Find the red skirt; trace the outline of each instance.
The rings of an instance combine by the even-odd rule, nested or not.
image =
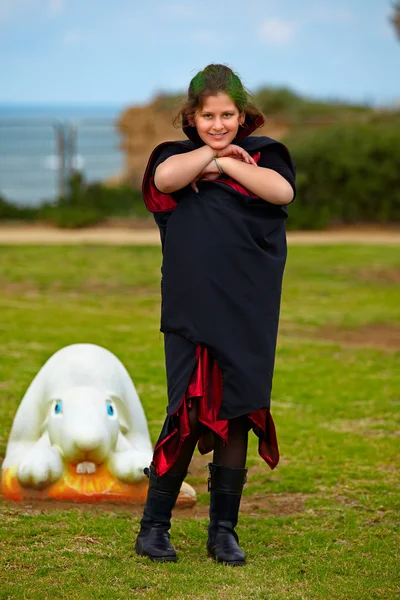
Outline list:
[[[198,442],[198,449],[201,454],[206,454],[214,449],[214,433],[221,438],[224,444],[228,444],[228,420],[218,420],[218,415],[221,407],[223,387],[221,371],[216,361],[209,354],[207,349],[201,346],[196,347],[196,364],[186,391],[176,412],[166,418],[173,419],[175,426],[168,428],[169,433],[159,439],[154,450],[153,463],[158,476],[162,476],[173,466],[179,455],[182,446],[186,438],[190,433],[190,424],[188,410],[195,398],[198,403],[198,420],[204,427]],[[269,409],[262,409],[248,414],[249,427],[259,438],[258,450],[259,454],[272,470],[279,462],[279,453],[275,428]]]

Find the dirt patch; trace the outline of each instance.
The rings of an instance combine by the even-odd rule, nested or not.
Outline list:
[[[366,418],[354,419],[340,419],[331,421],[328,423],[323,423],[322,426],[327,429],[344,433],[349,433],[353,435],[370,436],[384,438],[393,437],[391,436],[400,437],[400,431],[395,421],[391,419],[392,420],[379,419],[375,417],[364,417]]]
[[[7,244],[12,245],[16,244],[53,245],[73,244],[122,245],[145,245],[156,246],[160,245],[160,236],[158,230],[149,226],[145,229],[138,229],[125,226],[120,228],[108,227],[105,225],[84,229],[74,230],[59,229],[42,225],[33,225],[25,224],[18,227],[14,226],[0,226],[0,244]]]
[[[148,296],[152,294],[159,297],[159,290],[148,287],[141,287],[130,284],[104,280],[96,280],[88,279],[67,287],[63,284],[57,281],[49,281],[45,285],[36,283],[32,281],[16,282],[4,282],[0,280],[0,284],[2,296],[18,296],[29,299],[39,298],[45,293],[51,292],[55,294],[63,295],[68,294],[69,298],[80,297],[87,292],[96,294],[100,293],[129,294],[135,295],[135,297],[142,296]]]
[[[258,518],[268,516],[274,516],[279,517],[293,515],[303,512],[305,507],[305,496],[299,493],[287,494],[254,494],[250,496],[243,496],[240,507],[240,513],[249,516]],[[177,518],[208,518],[209,514],[209,505],[197,505],[191,508],[174,509],[174,516]],[[196,492],[198,490],[196,485]]]
[[[385,286],[397,285],[400,284],[400,267],[395,267],[393,268],[380,269],[374,268],[363,269],[352,271],[340,271],[340,274],[344,275],[349,279],[356,279],[363,282]]]
[[[327,326],[319,329],[313,334],[307,332],[307,338],[311,335],[327,341],[337,342],[342,345],[348,346],[374,348],[395,351],[400,350],[400,326],[396,324],[371,324],[352,329],[343,329],[332,326]]]
[[[141,517],[143,512],[143,505],[119,504],[107,502],[87,503],[80,503],[45,500],[26,500],[22,502],[13,502],[0,498],[0,514],[17,514],[24,515],[45,514],[60,511],[77,510],[81,512],[90,512],[94,514],[112,513],[116,514],[127,513],[133,517]],[[253,517],[278,516],[286,516],[300,513],[304,511],[304,502],[305,496],[301,494],[256,494],[258,495],[243,496],[240,509],[241,514]],[[209,518],[209,505],[196,505],[191,508],[175,508],[173,512],[174,518]]]
[[[280,326],[280,338],[295,338],[313,340],[317,339],[350,347],[382,349],[388,351],[400,351],[400,325],[396,323],[390,324],[386,323],[365,325],[359,327],[349,328],[343,328],[331,325],[318,328],[311,326],[302,325],[302,326],[288,322],[283,322]],[[297,360],[305,362],[306,355],[300,355]]]
[[[299,493],[283,494],[261,494],[243,497],[240,510],[241,512],[250,516],[261,516],[270,515],[279,517],[280,516],[286,516],[300,513],[305,510],[305,495]]]
[[[160,237],[157,228],[146,220],[146,226],[128,225],[122,222],[117,225],[110,226],[106,224],[85,229],[73,230],[59,229],[41,224],[0,224],[0,244],[34,244],[38,245],[65,244],[151,245],[160,246]],[[289,244],[298,245],[306,244],[317,245],[352,244],[400,245],[400,231],[398,227],[393,228],[389,227],[358,227],[342,228],[319,231],[290,231],[287,236]]]
[[[17,513],[22,514],[44,514],[59,511],[79,510],[81,512],[89,511],[95,514],[110,513],[120,514],[127,513],[133,517],[141,517],[143,510],[143,505],[105,502],[81,503],[46,500],[25,500],[21,502],[13,502],[0,497],[0,515]],[[258,493],[243,496],[240,509],[241,513],[253,517],[278,516],[285,516],[299,513],[304,511],[305,495],[297,493],[290,494]],[[207,492],[208,466],[212,455],[201,456],[196,454],[191,461],[187,482],[192,485],[198,494]],[[174,518],[208,518],[210,506],[198,504],[191,508],[174,508]]]

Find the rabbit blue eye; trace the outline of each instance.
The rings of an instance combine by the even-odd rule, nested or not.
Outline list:
[[[57,414],[61,414],[62,412],[62,403],[61,401],[57,401],[54,408],[54,413]]]
[[[111,416],[115,415],[114,414],[114,409],[112,404],[110,404],[112,403],[108,401],[106,402],[107,408],[107,414]]]

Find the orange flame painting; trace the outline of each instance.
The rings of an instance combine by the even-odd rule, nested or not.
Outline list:
[[[105,465],[98,466],[95,473],[76,473],[76,465],[69,464],[66,468],[64,475],[60,480],[49,486],[40,490],[22,487],[17,479],[17,467],[11,467],[4,470],[2,476],[2,493],[5,498],[15,501],[22,501],[27,499],[52,500],[92,503],[100,501],[130,504],[141,504],[146,501],[148,485],[147,478],[134,484],[126,484],[113,477]],[[177,506],[184,507],[193,506],[196,502],[196,495],[192,487],[184,482],[177,501]]]

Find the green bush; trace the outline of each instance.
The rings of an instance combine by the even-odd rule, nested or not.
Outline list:
[[[381,122],[365,124],[343,124],[316,129],[292,135],[284,140],[290,150],[297,167],[297,197],[290,209],[289,229],[318,229],[335,224],[374,223],[400,222],[400,162],[399,158],[400,138],[400,127],[395,127],[393,122]]]
[[[59,198],[55,205],[58,208],[73,207],[79,209],[96,212],[100,218],[104,219],[111,216],[137,216],[135,217],[147,216],[147,212],[145,208],[140,190],[133,190],[128,184],[122,184],[116,187],[110,187],[98,182],[90,184],[86,184],[81,173],[76,173],[71,178],[68,184],[68,192],[66,196]]]
[[[104,221],[104,216],[94,209],[88,207],[68,206],[69,205],[61,206],[54,205],[52,206],[46,206],[40,209],[38,213],[38,218],[39,220],[48,222],[61,228],[69,228],[73,229],[82,228],[95,225]]]
[[[81,174],[75,173],[68,183],[67,194],[52,202],[44,202],[40,205],[35,207],[18,206],[0,197],[0,220],[36,220],[48,222],[63,228],[79,228],[93,225],[103,222],[110,217],[119,217],[148,218],[149,214],[143,202],[141,191],[133,189],[128,185],[124,184],[116,187],[109,187],[99,183],[86,184]]]
[[[304,120],[321,121],[332,120],[339,121],[357,118],[366,115],[373,114],[372,109],[366,106],[349,104],[338,102],[312,100],[301,96],[286,88],[260,88],[254,96],[255,103],[267,117],[280,118],[293,124],[301,124]]]
[[[35,207],[21,206],[15,205],[1,197],[0,198],[0,220],[34,220],[36,216],[36,211]]]

